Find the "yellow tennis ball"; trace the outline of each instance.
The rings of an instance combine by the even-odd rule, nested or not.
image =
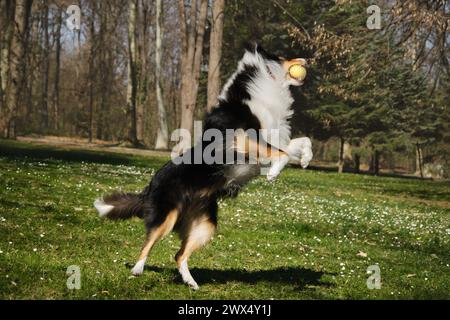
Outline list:
[[[300,65],[296,64],[297,65],[292,65],[289,69],[289,73],[291,77],[296,79],[303,80],[306,78],[307,72],[305,68]]]

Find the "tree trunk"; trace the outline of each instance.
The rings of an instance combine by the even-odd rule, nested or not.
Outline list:
[[[201,66],[203,51],[203,46],[206,21],[208,10],[208,0],[201,0],[197,29],[197,36],[195,44],[195,52],[193,62],[193,67],[192,72],[194,81],[190,83],[192,84],[191,94],[190,105],[193,105],[195,110],[196,99],[197,100],[198,91]]]
[[[5,137],[10,138],[15,138],[15,132],[14,128],[15,118],[18,107],[20,83],[22,79],[24,65],[23,61],[25,53],[25,41],[28,25],[28,18],[31,10],[32,0],[16,0],[15,12],[14,17],[13,33],[9,55],[9,75],[10,79],[6,90],[6,100],[5,107],[1,109],[0,122],[0,134]]]
[[[224,18],[224,10],[225,0],[215,0],[212,10],[212,27],[210,39],[209,65],[208,72],[207,106],[207,110],[210,111],[217,104],[220,87],[220,65],[222,53],[223,24]]]
[[[380,153],[377,149],[375,152],[375,156],[374,171],[375,175],[379,175],[380,163]]]
[[[25,70],[27,71],[24,75],[24,85],[26,89],[24,90],[24,94],[26,98],[24,103],[25,105],[25,115],[24,120],[28,125],[30,129],[36,127],[36,120],[39,120],[35,113],[36,107],[36,100],[33,91],[36,85],[36,81],[37,75],[31,69],[35,69],[29,67]],[[39,26],[38,28],[39,22],[38,18],[30,21],[30,25],[27,31],[27,39],[32,39],[32,35],[38,34]],[[33,66],[36,55],[29,49],[33,48],[31,43],[30,48],[26,48],[26,50],[30,50],[29,54],[24,55],[24,61],[27,66]]]
[[[48,1],[44,0],[44,6],[42,16],[42,22],[44,37],[44,41],[42,70],[41,105],[42,122],[41,127],[45,130],[49,128],[49,108],[48,99],[49,79],[50,57],[50,51],[49,28],[49,22],[48,24],[49,16],[49,10]]]
[[[85,60],[83,60],[83,54],[82,50],[81,35],[82,31],[81,28],[76,31],[76,53],[77,57],[75,67],[76,81],[73,82],[73,89],[76,94],[77,106],[78,110],[85,110],[85,106],[83,104],[85,93],[86,87],[84,79],[82,77],[82,70],[83,64]],[[79,130],[76,125],[72,124],[72,127],[77,135]],[[81,9],[82,6],[82,0],[78,0],[78,5]],[[73,41],[75,42],[75,37]]]
[[[139,26],[136,31],[137,44],[136,63],[136,79],[137,83],[136,100],[136,131],[137,139],[140,144],[143,144],[144,139],[145,121],[145,107],[147,102],[148,88],[146,67],[146,63],[148,52],[146,49],[147,35],[147,12],[149,3],[145,1],[141,1],[137,0],[137,26]]]
[[[340,138],[339,158],[338,165],[338,173],[343,173],[344,171],[344,146],[345,142],[344,138]]]
[[[420,176],[422,178],[424,177],[423,168],[423,162],[422,149],[420,145],[418,144],[416,144],[416,175]]]
[[[161,19],[162,9],[162,0],[156,0],[156,70],[155,75],[156,91],[158,110],[158,128],[155,149],[168,149],[168,130],[166,113],[163,101],[161,86],[161,56],[162,50],[161,46],[163,34]]]
[[[0,81],[0,111],[3,106],[5,102],[5,98],[6,90],[8,82],[9,68],[9,63],[10,49],[14,28],[13,24],[15,7],[13,1],[1,0],[0,5],[1,24],[0,25]]]
[[[109,61],[108,56],[111,49],[108,45],[110,40],[107,39],[108,33],[108,18],[111,13],[107,11],[108,7],[107,3],[100,1],[98,4],[98,13],[100,17],[100,25],[98,37],[98,51],[96,55],[98,59],[98,75],[100,79],[99,88],[100,86],[100,100],[97,105],[98,105],[96,112],[96,139],[103,139],[104,135],[104,127],[105,123],[104,119],[105,115],[105,111],[107,104],[107,98],[109,94],[109,90],[111,66],[108,65]]]
[[[356,153],[355,152],[354,159],[354,172],[356,173],[360,173],[360,161],[361,157],[360,154]]]
[[[88,118],[88,142],[91,143],[93,142],[94,130],[95,132],[94,123],[94,82],[92,78],[93,74],[93,61],[92,63],[93,58],[90,58],[89,65],[89,70],[90,68],[89,75],[89,92],[88,113],[89,111]]]
[[[129,5],[129,12],[128,35],[128,67],[127,65],[128,73],[127,96],[127,104],[126,108],[128,131],[128,139],[130,143],[134,146],[138,145],[136,122],[136,104],[137,88],[136,65],[136,25],[137,11],[136,0],[130,0]]]
[[[181,71],[182,75],[180,95],[181,109],[181,123],[180,128],[189,131],[192,135],[193,121],[198,91],[203,45],[204,36],[208,7],[208,0],[200,0],[200,10],[197,18],[197,0],[193,0],[190,15],[189,26],[186,25],[186,18],[183,0],[179,0],[178,4],[179,9],[182,38],[182,48]],[[191,141],[185,140],[178,144],[176,152],[180,153],[185,151],[191,147]]]
[[[378,150],[374,150],[372,154],[370,167],[370,171],[375,175],[379,175],[379,167],[380,153]]]
[[[52,108],[53,112],[53,129],[58,130],[60,126],[60,108],[59,104],[60,96],[59,86],[60,80],[60,67],[61,45],[61,35],[62,17],[62,13],[58,11],[57,13],[58,15],[56,23],[56,31],[55,38],[56,36],[55,69],[54,79],[53,96],[53,104]]]
[[[95,33],[95,11],[90,18],[91,19],[90,24],[89,31],[90,29],[90,34],[91,46],[89,55],[88,68],[89,69],[88,74],[89,93],[88,112],[88,142],[92,144],[95,133],[94,116],[94,94],[95,76],[96,72],[94,64],[95,54],[95,44],[97,40]]]

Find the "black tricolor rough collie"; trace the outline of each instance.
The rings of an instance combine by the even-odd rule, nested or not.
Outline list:
[[[190,274],[187,263],[191,254],[209,241],[217,226],[218,198],[237,196],[240,189],[252,178],[260,173],[260,165],[228,163],[222,164],[189,164],[170,161],[156,173],[150,184],[141,194],[122,193],[118,192],[105,196],[94,203],[101,217],[120,220],[136,216],[144,219],[147,233],[143,248],[138,261],[132,271],[135,276],[143,272],[146,259],[151,249],[156,242],[173,230],[179,234],[182,241],[181,248],[175,257],[179,271],[185,283],[194,289],[198,289],[198,285]],[[292,115],[291,105],[293,101],[288,87],[302,85],[302,82],[289,76],[288,69],[293,64],[307,64],[303,59],[286,60],[269,54],[257,45],[247,49],[235,72],[225,85],[219,99],[218,105],[206,115],[204,122],[204,130],[217,129],[225,134],[226,129],[261,130],[269,130],[262,139],[247,139],[244,144],[244,150],[238,151],[247,154],[252,147],[256,148],[256,157],[268,159],[272,165],[268,174],[268,180],[275,179],[290,158],[300,158],[302,165],[307,166],[312,157],[310,139],[304,138],[291,140],[289,120]],[[277,129],[278,139],[277,145],[268,144],[270,132]],[[194,148],[185,152],[194,153]]]

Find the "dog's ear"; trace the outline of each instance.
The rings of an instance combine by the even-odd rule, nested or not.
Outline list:
[[[280,61],[280,57],[277,56],[277,55],[267,52],[262,46],[258,45],[257,45],[256,49],[255,49],[258,54],[262,56],[265,60],[270,60],[278,62]]]
[[[256,41],[252,40],[245,42],[244,45],[245,50],[252,53],[256,53],[258,49],[259,45]]]
[[[255,41],[249,41],[245,43],[245,50],[249,52],[254,54],[258,54],[264,58],[266,60],[271,60],[279,62],[280,61],[279,57],[266,51],[261,45],[261,44]]]
[[[264,56],[269,55],[265,49],[263,48],[261,44],[254,40],[250,40],[245,43],[245,50],[250,52],[253,53],[258,53]]]

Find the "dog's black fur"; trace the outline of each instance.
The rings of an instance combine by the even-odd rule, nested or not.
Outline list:
[[[115,193],[103,197],[104,203],[115,206],[113,210],[106,216],[111,219],[126,219],[136,216],[144,219],[148,230],[160,224],[165,220],[167,213],[174,209],[178,209],[181,217],[175,226],[175,232],[186,219],[182,217],[191,216],[190,221],[197,212],[207,212],[210,216],[211,223],[217,224],[217,200],[226,197],[236,197],[243,184],[228,183],[224,168],[234,165],[220,164],[176,164],[170,161],[156,173],[151,182],[141,194]],[[243,71],[239,73],[227,91],[227,100],[219,100],[218,105],[205,116],[203,130],[218,129],[225,135],[226,129],[253,129],[257,131],[262,128],[260,122],[244,101],[251,98],[247,88],[249,82],[254,78],[257,71],[255,67],[250,65],[245,67]],[[256,51],[266,59],[279,62],[279,58],[267,52],[260,46],[256,46]],[[185,152],[190,152],[193,160],[195,149],[193,148]],[[208,144],[204,143],[195,147],[205,148]],[[255,50],[250,44],[247,50]],[[208,196],[198,196],[204,194],[207,189]]]
[[[170,161],[156,173],[151,182],[141,194],[122,193],[116,193],[104,196],[103,203],[114,207],[105,216],[110,219],[126,219],[136,216],[144,219],[148,233],[164,223],[169,213],[175,210],[179,213],[173,229],[179,232],[183,240],[188,236],[190,225],[201,216],[206,217],[212,225],[217,226],[218,199],[226,197],[235,197],[243,186],[253,177],[259,173],[260,166],[246,164],[247,176],[242,179],[230,179],[229,172],[235,169],[236,164],[176,164],[176,161]],[[203,130],[219,129],[225,137],[227,129],[260,130],[261,126],[260,120],[251,110],[245,101],[251,98],[248,88],[249,83],[254,79],[258,71],[254,65],[244,65],[241,71],[237,74],[226,92],[226,99],[219,99],[218,105],[205,116]],[[259,45],[251,48],[268,61],[282,63],[281,59],[264,51]],[[205,148],[208,144],[204,143],[186,151],[191,153],[191,159],[194,159],[195,148]]]

